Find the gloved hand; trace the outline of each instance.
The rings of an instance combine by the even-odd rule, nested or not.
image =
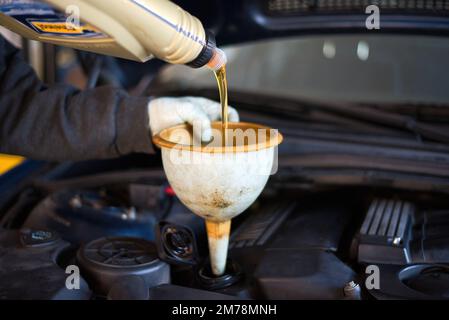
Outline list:
[[[153,99],[149,104],[148,108],[150,123],[150,128],[153,136],[164,129],[187,122],[193,125],[201,125],[201,137],[202,141],[208,141],[212,138],[211,121],[221,120],[221,105],[217,102],[201,97],[181,97],[179,98],[165,97]],[[236,110],[228,105],[228,122],[239,122],[239,116]]]

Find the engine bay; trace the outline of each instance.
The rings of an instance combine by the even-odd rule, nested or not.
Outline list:
[[[318,1],[235,1],[204,4],[176,1],[204,23],[189,31],[197,22],[186,15],[170,15],[181,8],[160,11],[149,1],[117,2],[114,10],[105,2],[96,11],[84,10],[94,22],[79,29],[80,44],[59,30],[71,29],[60,6],[56,11],[34,1],[3,5],[5,18],[22,36],[41,41],[59,38],[42,47],[19,40],[25,55],[47,86],[35,90],[44,93],[57,82],[88,89],[108,85],[123,89],[123,96],[152,97],[143,101],[145,117],[132,117],[130,129],[141,123],[143,135],[110,135],[116,153],[110,155],[97,154],[99,147],[83,149],[84,143],[74,143],[69,157],[50,157],[60,149],[52,138],[71,140],[67,130],[55,134],[38,131],[49,123],[32,119],[34,133],[9,143],[14,146],[33,145],[33,152],[4,151],[29,157],[17,168],[0,175],[0,300],[403,300],[449,300],[449,135],[445,62],[449,48],[443,38],[449,33],[447,21],[449,2],[381,3]],[[233,217],[228,249],[229,217],[225,209],[251,188],[244,184],[192,184],[196,180],[213,181],[217,172],[232,182],[257,181],[244,176],[254,164],[244,159],[228,167],[217,165],[195,167],[191,174],[168,180],[169,172],[184,173],[192,169],[178,166],[167,171],[161,132],[175,125],[187,126],[196,111],[157,131],[151,123],[163,124],[153,114],[176,115],[182,96],[190,107],[200,105],[198,98],[217,99],[217,87],[210,87],[210,73],[182,72],[183,66],[166,66],[165,62],[199,67],[206,65],[215,73],[221,105],[221,130],[228,128],[228,87],[226,79],[226,60],[230,70],[229,104],[238,111],[240,129],[251,123],[278,129],[283,135],[267,147],[274,152],[265,158],[276,173],[263,183],[243,214]],[[81,129],[91,122],[93,130],[85,130],[88,144],[104,134],[94,115],[103,112],[91,106],[89,115],[77,115]],[[225,186],[222,190],[235,192],[231,198],[216,202],[206,191]],[[203,199],[216,204],[218,214],[195,211],[189,204],[200,205]],[[120,129],[121,107],[129,104],[124,99],[106,126]],[[16,133],[25,113],[20,111],[3,131]],[[128,147],[135,141],[154,148],[121,148],[115,145],[124,139]],[[226,234],[213,233],[205,220],[215,225],[226,223]],[[140,65],[102,54],[145,62],[152,56],[162,59]],[[83,50],[88,49],[101,55],[58,47],[62,44]],[[382,35],[367,30],[380,29],[379,12],[382,8]],[[133,6],[129,16],[124,18],[125,2]],[[25,106],[29,96],[11,94],[22,102]],[[170,110],[158,98],[170,98]],[[76,114],[69,105],[60,114]],[[83,99],[69,99],[71,103],[83,105]],[[27,25],[32,36],[19,32]],[[228,44],[227,53],[215,49]],[[29,4],[30,16],[21,10]],[[51,104],[52,93],[42,104]],[[48,142],[51,152],[42,151]],[[157,154],[129,154],[135,151]],[[47,28],[34,33],[39,25]],[[178,188],[176,181],[188,184]]]
[[[92,173],[73,165],[59,167],[22,192],[12,207],[3,215],[0,234],[0,298],[6,299],[296,299],[447,299],[449,294],[448,268],[444,265],[449,261],[449,211],[443,197],[429,193],[387,190],[382,188],[343,187],[306,191],[290,186],[283,188],[270,181],[262,195],[247,211],[233,221],[226,274],[214,278],[208,266],[207,239],[203,220],[193,214],[180,202],[167,182],[162,169],[114,170]],[[73,265],[81,270],[79,290],[68,290],[66,280]],[[380,288],[368,289],[365,284],[371,273],[369,266],[379,268]]]

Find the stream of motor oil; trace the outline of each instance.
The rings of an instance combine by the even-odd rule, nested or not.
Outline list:
[[[222,146],[226,146],[226,139],[225,133],[228,126],[228,99],[227,88],[226,69],[225,65],[214,72],[217,82],[219,90],[220,101],[221,105],[222,119]]]

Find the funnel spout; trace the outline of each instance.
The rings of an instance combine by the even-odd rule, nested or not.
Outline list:
[[[206,227],[208,238],[210,257],[212,272],[215,276],[219,276],[223,275],[225,271],[229,239],[230,232],[231,220],[228,220],[223,222],[219,222],[208,220],[206,220]]]

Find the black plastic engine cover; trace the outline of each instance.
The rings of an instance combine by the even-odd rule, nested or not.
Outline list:
[[[230,257],[241,265],[246,276],[244,284],[226,289],[223,293],[241,295],[246,293],[253,298],[270,299],[344,299],[344,288],[346,284],[356,278],[354,271],[339,258],[338,253],[339,247],[346,229],[353,218],[354,210],[337,199],[323,198],[321,202],[311,201],[298,202],[290,200],[265,199],[256,206],[246,221],[232,234],[230,246]]]
[[[331,252],[316,250],[284,249],[286,250],[266,250],[265,257],[261,262],[256,271],[255,276],[262,292],[264,298],[271,299],[345,299],[343,289],[348,282],[354,280],[355,276],[354,272]]]
[[[86,282],[80,277],[80,288],[69,290],[66,286],[66,280],[68,276],[65,272],[57,263],[57,259],[64,249],[68,248],[69,244],[61,239],[53,233],[48,231],[24,229],[20,231],[14,230],[6,230],[0,229],[0,299],[29,299],[38,300],[60,299],[81,300],[91,298],[91,293]]]

